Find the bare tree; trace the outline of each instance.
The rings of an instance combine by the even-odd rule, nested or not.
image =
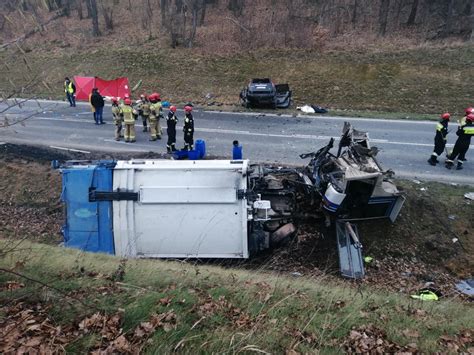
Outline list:
[[[407,22],[407,26],[413,26],[415,23],[415,21],[417,14],[419,2],[419,0],[413,0],[411,9]]]
[[[352,11],[352,15],[351,19],[352,27],[355,28],[357,23],[357,17],[359,5],[359,1],[361,0],[354,0],[353,8]]]
[[[99,24],[98,19],[98,13],[97,4],[96,0],[87,0],[89,5],[91,17],[92,19],[92,34],[95,38],[96,37],[100,36]]]
[[[390,0],[381,0],[381,2],[379,12],[379,30],[378,34],[381,36],[385,36],[386,34],[387,23],[389,10],[390,6]]]
[[[113,6],[107,5],[102,2],[101,5],[102,14],[104,19],[106,29],[111,30],[113,30],[114,26],[113,19]]]
[[[76,6],[78,14],[79,20],[82,20],[83,18],[83,4],[82,0],[76,0]]]
[[[470,3],[470,18],[469,20],[471,28],[470,41],[474,43],[474,0],[471,0]]]

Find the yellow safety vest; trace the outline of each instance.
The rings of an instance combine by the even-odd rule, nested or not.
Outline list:
[[[73,94],[74,90],[73,89],[72,82],[68,82],[70,83],[68,85],[65,81],[64,86],[66,94],[67,93]]]
[[[133,114],[133,108],[127,105],[123,105],[121,108],[121,111],[120,111],[123,116],[124,123],[127,124],[134,124],[135,122],[135,120]]]
[[[143,102],[141,105],[141,109],[143,113],[143,116],[149,116],[150,114],[150,106],[147,102]]]
[[[467,125],[463,127],[463,130],[464,134],[469,135],[474,135],[474,126],[467,126]]]

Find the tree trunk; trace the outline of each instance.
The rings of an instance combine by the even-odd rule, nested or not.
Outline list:
[[[194,2],[192,8],[192,21],[190,34],[188,40],[188,48],[192,48],[193,46],[194,39],[196,34],[196,30],[198,22],[198,12],[199,6],[198,4],[199,0],[194,0]]]
[[[354,0],[354,3],[353,8],[351,21],[352,25],[352,28],[355,29],[357,22],[357,13],[359,5],[359,0]]]
[[[204,24],[206,14],[206,10],[207,4],[206,0],[202,0],[202,3],[201,14],[199,22],[199,26],[203,26]]]
[[[407,26],[413,26],[415,23],[417,12],[418,10],[419,0],[413,0],[412,6],[411,9],[407,22]]]
[[[454,6],[454,0],[449,0],[445,19],[445,24],[443,33],[443,37],[445,37],[451,34],[452,22],[452,17]]]
[[[76,0],[76,4],[79,20],[82,20],[83,18],[83,13],[82,0]]]
[[[471,0],[470,15],[470,21],[471,31],[470,40],[473,44],[474,42],[474,0]]]
[[[91,13],[92,21],[92,34],[95,38],[96,37],[100,36],[99,24],[98,19],[98,13],[97,4],[96,0],[88,0],[90,4]]]
[[[386,34],[387,23],[389,10],[390,6],[390,0],[381,0],[381,3],[379,13],[379,33],[378,31],[379,36],[385,36]]]
[[[167,0],[160,0],[161,19],[161,26],[164,27],[165,27],[166,14],[167,8]]]

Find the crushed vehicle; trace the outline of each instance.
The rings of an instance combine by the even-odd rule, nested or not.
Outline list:
[[[275,85],[269,78],[253,78],[250,82],[240,93],[240,100],[243,106],[248,108],[265,105],[275,109],[276,108],[287,108],[290,106],[292,93],[288,84],[279,84]]]
[[[316,152],[301,155],[303,159],[310,158],[309,164],[301,168],[284,168],[263,164],[252,164],[247,160],[200,160],[196,161],[152,160],[108,161],[82,161],[52,162],[62,173],[62,199],[65,205],[66,215],[63,231],[65,245],[89,251],[110,253],[124,257],[190,258],[247,258],[256,253],[276,246],[295,235],[301,222],[310,220],[314,223],[319,220],[334,228],[342,276],[357,278],[365,276],[361,250],[362,246],[354,221],[387,218],[394,222],[405,199],[391,180],[393,171],[384,171],[376,159],[377,149],[370,146],[368,134],[354,129],[346,123],[335,155],[331,151],[336,140],[332,139],[327,145]]]

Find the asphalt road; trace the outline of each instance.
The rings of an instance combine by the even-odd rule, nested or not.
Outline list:
[[[306,164],[299,158],[299,154],[314,151],[325,145],[331,137],[339,137],[345,120],[351,122],[356,129],[369,132],[372,146],[377,146],[380,150],[378,158],[385,169],[391,168],[399,177],[467,184],[474,184],[474,144],[470,147],[464,169],[460,171],[446,169],[443,164],[433,167],[428,164],[427,160],[432,152],[436,122],[331,117],[327,116],[302,116],[292,117],[279,110],[274,114],[213,112],[197,109],[194,113],[195,123],[195,139],[205,139],[207,152],[213,155],[231,157],[232,141],[236,139],[244,146],[244,157],[254,161],[287,164]],[[149,136],[141,131],[141,120],[137,120],[137,143],[115,142],[110,107],[104,108],[104,118],[107,124],[99,126],[95,125],[88,104],[81,103],[75,108],[71,108],[65,103],[53,101],[25,102],[21,107],[15,107],[4,112],[6,105],[0,103],[0,124],[19,122],[10,126],[0,128],[0,142],[5,142],[76,149],[87,151],[93,150],[139,152],[147,151],[166,152],[166,132],[163,139],[155,142],[148,141]],[[178,128],[177,146],[181,147],[184,143],[181,131],[184,113],[178,110]],[[456,138],[455,131],[458,124],[452,123],[451,133],[448,137],[448,150],[454,143]]]

